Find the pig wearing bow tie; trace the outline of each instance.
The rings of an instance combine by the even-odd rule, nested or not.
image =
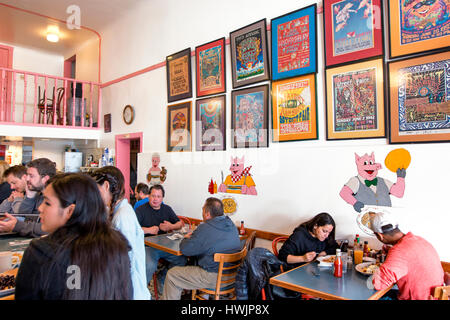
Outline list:
[[[244,167],[244,156],[240,159],[231,157],[231,164],[230,168],[231,174],[227,176],[224,182],[218,187],[218,192],[229,193],[245,194],[250,195],[257,195],[257,193],[254,182],[249,171],[250,171],[251,167]]]

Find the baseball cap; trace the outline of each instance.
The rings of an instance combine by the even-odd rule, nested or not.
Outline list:
[[[370,227],[372,231],[383,234],[384,233],[391,231],[397,228],[398,228],[398,224],[394,218],[389,214],[387,214],[383,212],[378,212],[370,215]]]

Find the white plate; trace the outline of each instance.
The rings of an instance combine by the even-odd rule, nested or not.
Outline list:
[[[371,265],[372,265],[376,264],[372,262],[363,262],[365,263],[361,263],[355,266],[355,269],[362,274],[370,276],[374,274],[369,272],[364,272],[363,269]]]
[[[375,263],[376,261],[376,259],[375,258],[367,257],[363,257],[363,261],[366,262],[370,262]]]
[[[323,261],[323,260],[333,257],[335,257],[335,255],[329,255],[325,256],[322,256],[317,258],[317,261],[319,261],[319,266],[329,266],[329,267],[333,266],[334,262],[327,262]]]
[[[1,297],[13,294],[15,290],[15,288],[11,288],[11,289],[0,290],[0,297]]]

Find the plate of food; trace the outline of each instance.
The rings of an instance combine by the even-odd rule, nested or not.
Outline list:
[[[8,295],[13,294],[15,289],[15,275],[7,272],[3,273],[0,273],[0,297]]]
[[[336,258],[336,256],[334,255],[328,255],[326,256],[322,256],[317,258],[317,261],[319,261],[319,266],[333,266],[334,262]]]
[[[20,265],[23,255],[24,251],[16,251],[12,253],[12,260],[13,268],[14,268]]]
[[[380,265],[380,264],[375,263],[371,262],[363,262],[365,263],[361,263],[355,266],[355,269],[359,272],[365,275],[369,275],[367,276],[373,275],[375,271],[379,269]]]

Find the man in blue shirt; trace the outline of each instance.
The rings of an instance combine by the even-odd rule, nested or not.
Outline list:
[[[137,208],[142,205],[149,202],[148,193],[149,195],[149,188],[147,184],[143,183],[139,183],[135,188],[135,197],[138,201],[136,202],[134,206],[134,208],[135,212]]]

